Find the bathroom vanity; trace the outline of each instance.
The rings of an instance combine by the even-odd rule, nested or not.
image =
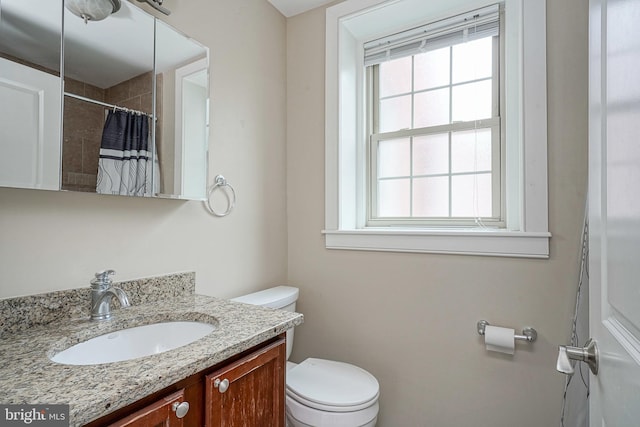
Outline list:
[[[157,425],[176,427],[181,426],[284,426],[285,377],[286,343],[283,335],[199,373],[198,373],[135,403],[88,424],[88,427],[105,425],[126,427]]]
[[[121,426],[158,425],[181,426],[259,425],[284,426],[285,331],[303,322],[301,314],[270,309],[194,294],[194,274],[186,277],[172,277],[158,282],[158,278],[118,283],[129,295],[132,307],[115,310],[113,319],[100,322],[88,320],[88,288],[0,301],[0,324],[2,336],[0,355],[3,363],[0,367],[0,401],[4,404],[69,404],[70,426],[116,425]],[[55,363],[50,358],[69,347],[92,338],[139,326],[172,321],[206,322],[215,326],[211,333],[187,345],[155,355],[112,363],[82,366]]]

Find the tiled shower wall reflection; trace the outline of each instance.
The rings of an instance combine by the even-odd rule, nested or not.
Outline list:
[[[95,192],[97,176],[99,153],[103,128],[108,108],[95,104],[66,96],[64,100],[62,173],[62,190]],[[151,114],[153,98],[153,72],[148,72],[109,88],[103,89],[65,77],[65,91],[71,93],[95,100]],[[157,75],[157,106],[161,105],[162,75]],[[159,133],[160,126],[156,126],[156,142],[159,146],[161,137]],[[158,117],[162,116],[159,106],[157,113]]]

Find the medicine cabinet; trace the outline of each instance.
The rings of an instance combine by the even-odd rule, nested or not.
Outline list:
[[[64,0],[3,0],[0,4],[0,186],[6,187],[91,192],[198,200],[205,199],[208,141],[209,57],[208,48],[127,1],[123,0],[120,9],[103,20],[86,22],[64,7]],[[128,192],[112,188],[100,188],[101,167],[114,159],[144,162],[146,187],[144,191]],[[147,127],[133,136],[134,141],[141,134],[145,139],[145,150],[130,146],[127,139],[121,152],[114,152],[105,141],[124,129],[110,127],[108,116],[116,111],[126,115],[128,120],[135,116],[143,117]],[[127,174],[141,173],[115,162],[111,169],[104,168],[104,179],[111,179],[116,172],[124,182]]]

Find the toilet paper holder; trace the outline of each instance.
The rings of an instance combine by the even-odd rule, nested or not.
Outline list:
[[[513,339],[517,340],[529,342],[534,342],[537,338],[537,331],[531,327],[527,327],[522,330],[522,335],[515,334]],[[491,324],[485,320],[481,320],[477,322],[477,331],[479,335],[484,336],[485,334],[485,327]]]

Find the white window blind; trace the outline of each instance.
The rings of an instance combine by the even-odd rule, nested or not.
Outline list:
[[[368,42],[364,44],[364,65],[368,66],[445,47],[486,37],[499,35],[500,19],[500,6],[496,4],[434,22],[418,27]]]

